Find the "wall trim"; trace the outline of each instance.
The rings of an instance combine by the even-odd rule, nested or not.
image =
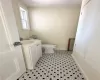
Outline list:
[[[62,48],[56,48],[56,50],[66,50],[68,49]]]
[[[81,71],[86,80],[89,80],[87,76],[81,66],[78,62],[74,55],[72,54],[71,54],[76,63]]]

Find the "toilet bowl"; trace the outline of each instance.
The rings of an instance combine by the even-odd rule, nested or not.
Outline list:
[[[50,53],[54,53],[55,48],[56,50],[56,45],[48,44],[43,44],[42,47],[44,49],[44,53],[48,53],[46,54]]]

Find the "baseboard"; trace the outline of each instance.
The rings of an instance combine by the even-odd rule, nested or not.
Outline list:
[[[100,73],[89,64],[83,57],[78,54],[80,53],[74,52],[72,55],[72,56],[76,63],[77,64],[84,75],[84,76],[86,79],[87,80],[100,80]]]
[[[82,69],[80,65],[77,61],[74,55],[72,53],[72,56],[79,68],[86,79],[87,80],[89,80],[83,69]]]
[[[56,50],[66,50],[68,49],[62,48],[56,48]]]

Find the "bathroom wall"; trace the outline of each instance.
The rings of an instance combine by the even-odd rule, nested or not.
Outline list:
[[[12,0],[12,5],[15,16],[16,20],[16,22],[18,29],[20,37],[24,38],[28,38],[30,34],[30,30],[24,30],[22,27],[22,25],[20,16],[19,7],[20,6],[24,8],[28,11],[28,7],[22,2],[20,1],[22,0]]]
[[[87,79],[88,80],[100,80],[100,0],[83,0],[83,2],[80,16],[77,32],[75,44],[73,55],[74,58],[77,62],[85,75]]]
[[[43,44],[44,43],[56,44],[58,48],[58,49],[62,49],[66,50],[67,49],[68,41],[69,38],[74,38],[76,33],[77,25],[79,17],[80,9],[80,7],[79,6],[75,7],[69,7],[63,6],[65,7],[39,7],[29,8],[30,21],[31,25],[32,31],[31,33],[38,36],[38,38],[42,40]]]

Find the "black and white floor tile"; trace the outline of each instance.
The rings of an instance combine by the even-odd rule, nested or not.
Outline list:
[[[71,55],[71,52],[63,51],[57,51],[53,54],[44,54],[37,63],[35,69],[31,70],[26,70],[28,71],[24,73],[18,80],[86,80],[76,64],[74,60]]]

